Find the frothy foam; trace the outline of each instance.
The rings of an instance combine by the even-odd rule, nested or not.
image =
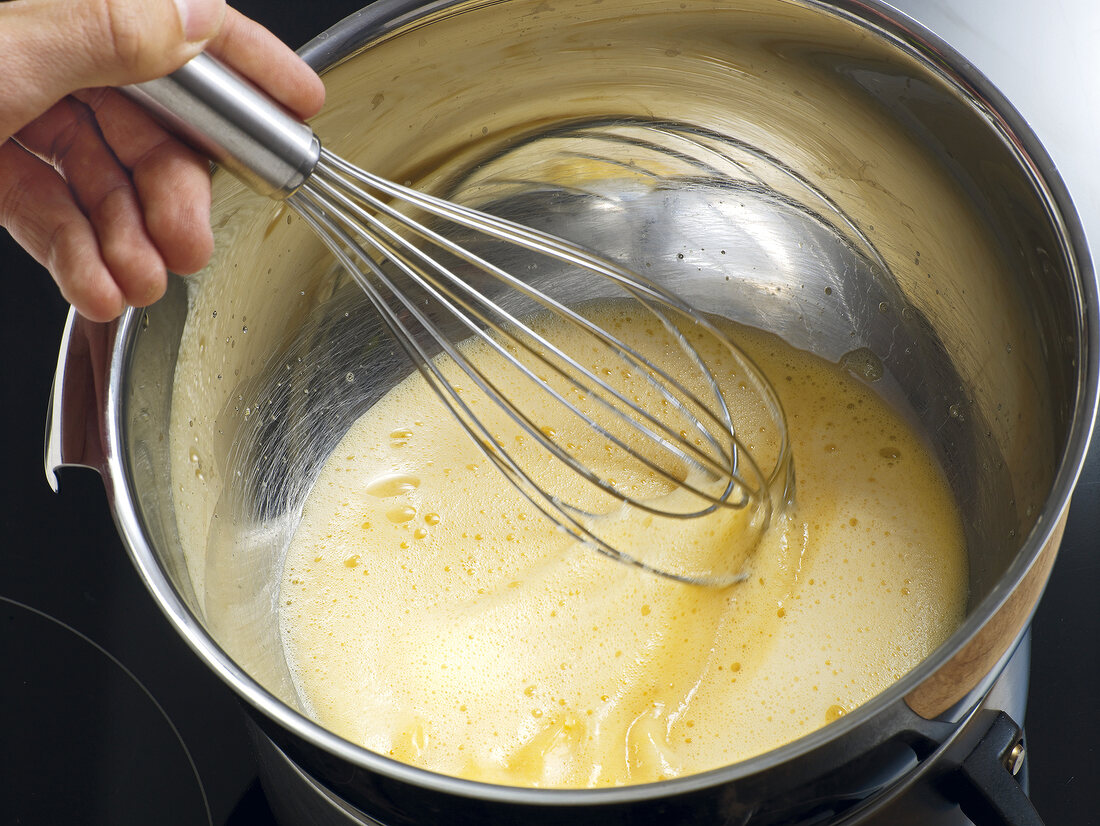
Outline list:
[[[417,375],[401,383],[359,420],[332,454],[316,482],[286,559],[281,597],[282,634],[302,699],[322,725],[377,752],[442,773],[513,785],[580,787],[644,782],[711,769],[767,751],[830,722],[884,689],[930,653],[962,621],[967,572],[960,518],[941,471],[916,434],[876,396],[838,367],[790,348],[774,337],[737,329],[736,340],[774,381],[787,413],[798,478],[797,506],[777,517],[749,560],[749,580],[725,590],[685,585],[618,564],[579,545],[549,524],[485,459]],[[614,525],[618,544],[659,543],[670,549],[715,546],[723,528],[705,519],[683,521],[672,531],[637,514]],[[620,324],[620,336],[646,335]]]

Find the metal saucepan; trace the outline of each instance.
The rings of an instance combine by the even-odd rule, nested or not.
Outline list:
[[[934,654],[873,700],[823,729],[756,758],[685,779],[617,789],[571,791],[505,788],[433,775],[364,750],[326,731],[300,712],[279,641],[275,604],[283,550],[311,480],[348,425],[411,369],[349,279],[335,269],[304,225],[222,173],[215,173],[216,260],[201,275],[174,282],[163,301],[106,326],[70,318],[53,395],[46,469],[79,464],[99,469],[132,560],[169,619],[201,658],[243,698],[270,744],[321,787],[378,822],[547,822],[854,823],[973,732],[984,699],[1022,638],[1055,558],[1064,518],[1095,415],[1098,367],[1098,288],[1077,218],[1057,174],[1032,133],[996,90],[945,44],[879,2],[795,0],[449,0],[425,4],[380,0],[306,46],[302,53],[325,76],[329,103],[313,125],[333,151],[391,179],[531,221],[644,269],[708,311],[772,331],[833,361],[858,351],[876,387],[923,428],[945,468],[962,509],[969,546],[971,592],[966,621]],[[609,158],[662,171],[673,156],[698,174],[670,176],[623,211],[600,209],[601,195],[544,158],[596,146]],[[738,206],[715,222],[715,204],[733,191]],[[687,144],[706,150],[684,161]]]

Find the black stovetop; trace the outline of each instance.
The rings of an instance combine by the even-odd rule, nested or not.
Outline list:
[[[0,328],[0,352],[6,368],[0,404],[7,456],[0,479],[0,726],[0,824],[136,824],[246,826],[274,823],[257,781],[255,763],[235,696],[199,663],[160,614],[132,568],[114,529],[98,476],[86,471],[63,471],[60,495],[51,494],[42,471],[42,438],[47,398],[66,309],[48,277],[4,235],[0,238],[4,321]],[[1094,776],[1100,765],[1100,610],[1096,609],[1100,587],[1100,444],[1095,443],[1074,501],[1060,556],[1034,624],[1032,685],[1026,723],[1033,799],[1049,826],[1100,824],[1100,786]],[[314,0],[308,4],[254,0],[235,4],[295,47],[358,7],[360,0]]]

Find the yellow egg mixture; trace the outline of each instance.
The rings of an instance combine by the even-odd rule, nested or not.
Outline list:
[[[567,537],[518,494],[473,444],[417,374],[399,384],[353,426],[321,471],[286,557],[281,596],[282,636],[304,707],[329,729],[376,752],[441,773],[515,786],[582,787],[646,782],[712,769],[767,751],[828,723],[884,689],[925,657],[959,625],[966,605],[967,565],[960,517],[941,470],[913,430],[877,396],[842,369],[759,332],[730,327],[730,332],[773,382],[785,407],[797,476],[796,503],[777,516],[747,562],[748,581],[723,589],[683,584],[614,562]],[[642,517],[614,524],[615,544],[623,549],[711,542],[724,534],[705,518],[656,526]],[[697,345],[734,403],[739,379],[722,353]],[[628,341],[656,335],[609,312],[606,318]],[[759,444],[753,454],[774,455],[775,444]]]

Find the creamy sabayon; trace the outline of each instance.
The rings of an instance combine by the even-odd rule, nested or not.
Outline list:
[[[749,561],[750,579],[725,590],[686,585],[615,563],[568,538],[534,510],[485,459],[417,374],[396,387],[354,425],[321,471],[286,557],[281,596],[282,636],[303,705],[322,725],[372,750],[441,773],[504,784],[574,788],[639,783],[707,770],[765,752],[830,722],[884,689],[930,653],[962,621],[967,589],[966,553],[958,511],[938,465],[910,427],[880,399],[840,368],[760,333],[736,329],[736,339],[774,382],[786,411],[797,476],[796,504],[776,519]],[[618,544],[661,542],[661,534],[639,517],[619,526]],[[705,519],[679,523],[693,542],[709,535]],[[625,324],[621,335],[653,335]]]

